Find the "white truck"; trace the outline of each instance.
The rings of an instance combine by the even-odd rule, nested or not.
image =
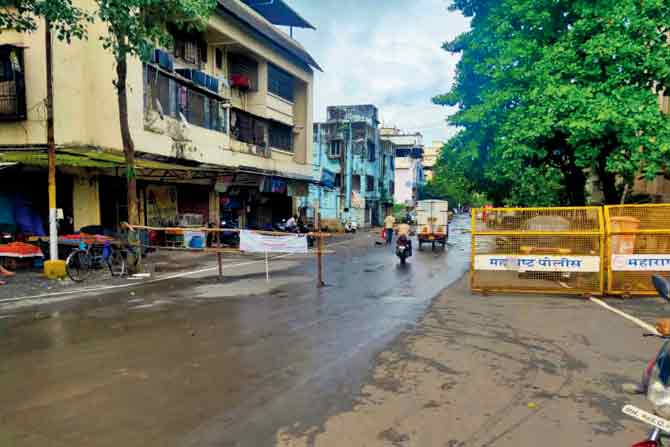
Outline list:
[[[423,244],[427,243],[431,244],[433,249],[439,244],[443,250],[446,248],[449,230],[449,207],[447,201],[437,200],[424,200],[418,202],[416,210],[417,227],[416,231],[420,250]]]

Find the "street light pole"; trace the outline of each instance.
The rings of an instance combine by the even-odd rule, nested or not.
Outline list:
[[[54,123],[53,86],[53,55],[51,27],[50,23],[47,19],[45,24],[46,68],[46,80],[47,94],[46,98],[47,120],[48,171],[49,216],[50,256],[50,261],[58,261],[57,211],[56,204],[56,153]]]

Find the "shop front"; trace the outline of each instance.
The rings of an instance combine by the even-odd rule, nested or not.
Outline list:
[[[276,176],[240,172],[235,174],[219,177],[216,188],[220,195],[221,215],[221,221],[234,222],[236,227],[244,228],[270,230],[276,228],[282,221],[287,220],[292,216],[300,213],[299,198],[308,196],[308,182]]]

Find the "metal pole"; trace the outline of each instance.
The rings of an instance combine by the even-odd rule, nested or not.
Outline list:
[[[222,258],[221,247],[221,225],[220,227],[221,222],[220,215],[217,221],[217,227],[219,231],[217,231],[217,237],[216,239],[218,251],[217,250],[218,272],[219,280],[222,280],[223,272]]]
[[[140,230],[137,232],[138,244],[138,256],[137,269],[137,273],[142,273],[143,271],[142,258],[143,245],[143,241],[142,232],[148,230]]]
[[[323,238],[321,234],[320,221],[320,205],[317,205],[315,216],[316,223],[315,228],[318,234],[317,241],[317,288],[324,287],[325,284],[323,280]]]
[[[55,142],[53,92],[53,58],[52,37],[50,27],[51,23],[47,20],[45,24],[46,67],[47,98],[46,96],[47,121],[48,170],[48,185],[49,219],[50,253],[50,261],[58,261],[58,241],[57,218],[56,191],[56,149]]]

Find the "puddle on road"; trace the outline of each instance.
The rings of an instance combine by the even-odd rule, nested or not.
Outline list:
[[[386,266],[383,264],[377,264],[375,265],[371,265],[367,266],[364,270],[365,273],[373,273],[381,270]]]

